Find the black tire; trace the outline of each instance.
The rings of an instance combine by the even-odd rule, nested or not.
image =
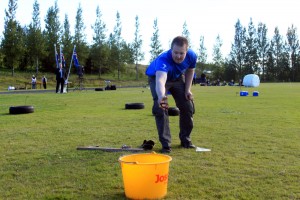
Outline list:
[[[95,88],[95,91],[103,91],[103,88]]]
[[[12,114],[22,114],[33,113],[34,111],[34,107],[32,106],[13,106],[9,108],[9,113]]]
[[[144,109],[145,106],[144,103],[126,103],[125,105],[125,109]]]
[[[168,110],[168,115],[171,116],[178,116],[180,114],[180,110],[176,107],[169,107]]]
[[[110,89],[112,90],[116,90],[116,85],[111,85]]]

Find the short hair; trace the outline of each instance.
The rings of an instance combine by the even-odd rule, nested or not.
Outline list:
[[[187,38],[183,36],[178,36],[174,38],[171,44],[171,50],[175,44],[176,45],[177,45],[181,47],[185,45],[186,45],[188,49],[189,43]]]

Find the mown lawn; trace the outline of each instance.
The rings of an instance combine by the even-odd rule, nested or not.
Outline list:
[[[0,95],[0,199],[125,199],[121,168],[117,158],[130,153],[126,152],[111,153],[98,151],[78,151],[75,147],[83,145],[96,145],[114,147],[120,147],[124,144],[138,147],[145,139],[157,142],[153,150],[158,153],[161,147],[158,140],[154,119],[151,112],[152,101],[149,88],[124,88],[113,91],[78,91],[65,94],[46,93],[22,94],[8,94]],[[199,152],[179,148],[178,117],[170,117],[173,146],[170,165],[167,199],[300,199],[300,113],[300,83],[277,83],[271,84],[263,83],[257,88],[240,88],[248,91],[251,96],[239,97],[240,87],[207,87],[193,86],[196,110],[192,137],[193,143],[200,147],[210,148],[212,152]],[[16,115],[8,114],[9,106],[34,105],[35,112],[30,114]],[[145,110],[125,110],[125,104],[131,102],[144,102]],[[259,90],[259,96],[254,98],[251,94],[255,90]],[[170,105],[175,106],[174,101],[170,97]]]

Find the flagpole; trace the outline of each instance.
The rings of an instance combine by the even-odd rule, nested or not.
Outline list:
[[[57,69],[59,66],[58,67],[57,57],[57,53],[56,44],[54,44],[55,52],[55,58]]]
[[[76,46],[75,44],[74,46],[71,58],[69,69],[67,78],[67,82],[70,74],[70,71],[72,66],[73,56]]]
[[[62,66],[62,52],[61,54],[62,50],[61,45],[60,46],[60,63]]]

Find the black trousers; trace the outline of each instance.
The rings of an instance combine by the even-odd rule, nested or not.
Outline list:
[[[60,85],[60,93],[63,93],[63,89],[65,80],[62,78],[61,78],[57,80],[56,89],[56,93],[58,93],[59,87]]]
[[[180,127],[179,138],[182,144],[187,144],[192,141],[190,137],[193,127],[193,111],[194,107],[191,101],[185,98],[185,81],[181,78],[175,81],[167,81],[165,86],[166,90],[170,92],[174,99],[176,104],[180,111],[179,122],[179,129]],[[169,119],[168,112],[162,110],[159,106],[157,101],[158,97],[155,90],[156,84],[155,77],[149,77],[149,82],[152,95],[153,99],[153,105],[152,112],[155,116],[155,119],[159,137],[159,139],[163,147],[171,147],[171,136],[169,124]]]

